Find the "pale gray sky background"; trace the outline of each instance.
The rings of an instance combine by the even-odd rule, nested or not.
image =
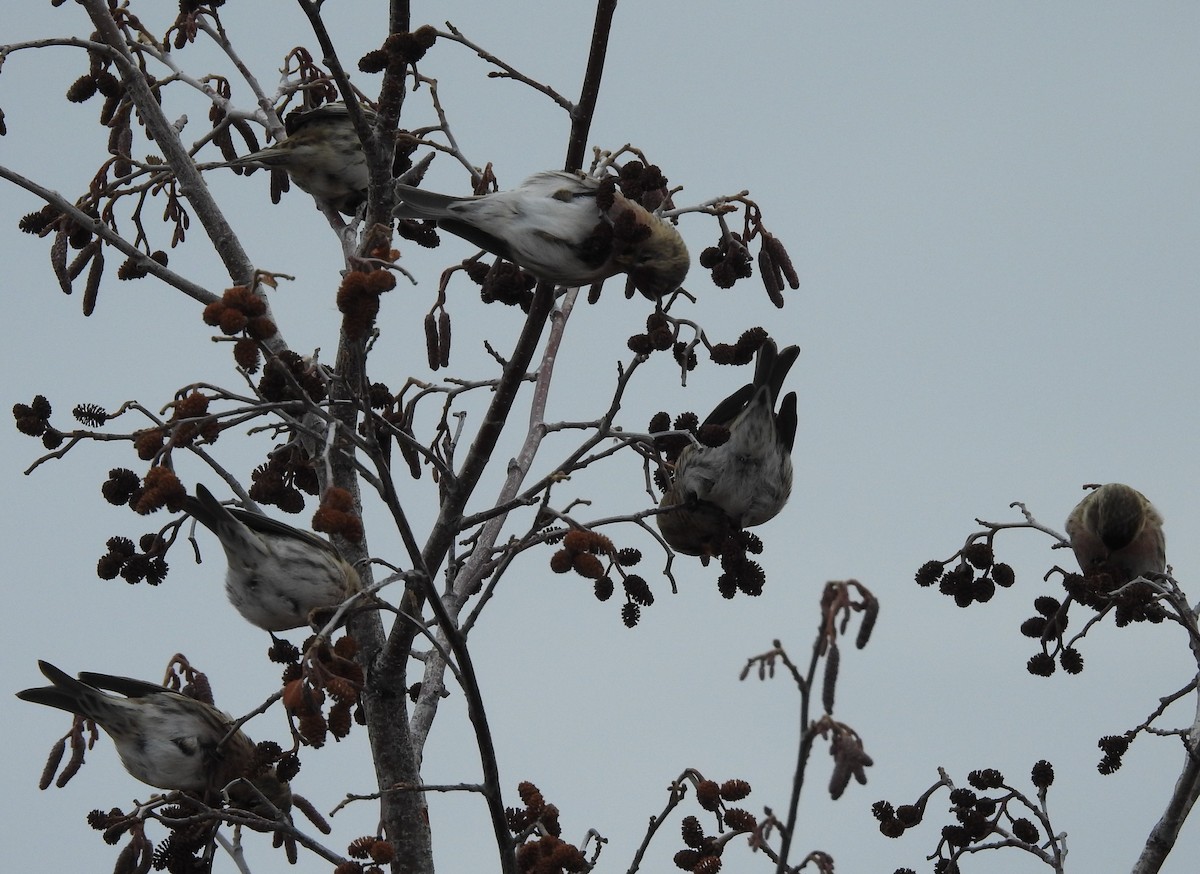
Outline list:
[[[1070,871],[1127,871],[1168,797],[1183,756],[1177,739],[1141,739],[1116,776],[1098,776],[1096,738],[1134,726],[1195,673],[1182,631],[1169,625],[1098,629],[1084,644],[1085,673],[1037,680],[1023,671],[1033,647],[1016,633],[1049,567],[1072,558],[1032,531],[1000,537],[999,554],[1016,568],[1018,585],[968,612],[911,580],[924,560],[951,555],[981,518],[1016,521],[1015,499],[1058,530],[1085,482],[1125,481],[1146,492],[1166,517],[1169,559],[1186,586],[1199,568],[1195,398],[1200,394],[1200,170],[1200,8],[1193,3],[724,3],[684,0],[620,6],[591,142],[610,149],[634,141],[684,189],[680,205],[749,188],[796,262],[803,285],[778,312],[753,281],[722,292],[694,265],[690,315],[722,341],[757,323],[804,351],[788,383],[801,395],[794,498],[781,516],[761,529],[769,584],[760,599],[718,597],[715,568],[680,566],[681,592],[671,597],[650,540],[632,533],[658,600],[633,631],[580,580],[548,572],[549,550],[533,553],[508,577],[472,639],[508,793],[527,778],[560,808],[565,837],[578,842],[590,826],[609,838],[600,870],[623,871],[672,778],[689,765],[718,780],[741,776],[755,787],[744,807],[785,809],[797,731],[795,691],[784,681],[738,683],[742,663],[780,637],[796,659],[807,659],[823,581],[855,577],[874,590],[883,607],[870,647],[844,653],[836,714],[861,734],[876,766],[836,804],[823,795],[830,759],[818,744],[795,845],[831,852],[842,872],[927,871],[946,797],[932,801],[927,825],[898,842],[880,837],[868,810],[874,800],[913,801],[943,766],[961,781],[972,768],[995,767],[1026,788],[1030,765],[1045,757],[1057,767],[1050,803],[1055,825],[1068,833]],[[97,580],[93,569],[107,537],[159,527],[103,503],[98,488],[110,466],[138,466],[123,444],[89,445],[22,477],[41,444],[1,428],[10,605],[0,705],[7,805],[0,841],[9,868],[109,871],[116,853],[83,823],[86,812],[152,794],[124,773],[107,738],[66,789],[36,790],[44,757],[68,719],[11,696],[40,680],[34,661],[154,679],[177,650],[209,672],[220,706],[239,714],[259,704],[278,676],[263,655],[268,642],[223,600],[219,549],[208,539],[202,567],[177,550],[170,579],[158,589]],[[201,379],[237,386],[225,347],[213,350],[196,306],[151,280],[107,284],[91,320],[56,289],[44,241],[17,233],[16,220],[39,202],[7,185],[0,197],[0,245],[6,266],[5,407],[46,393],[63,428],[75,403],[166,402],[177,387]],[[297,276],[272,296],[284,334],[296,350],[336,348],[338,243],[299,190],[272,207],[264,173],[246,179],[218,170],[207,176],[259,266]],[[488,68],[461,45],[437,44],[420,69],[437,80],[461,146],[476,164],[492,161],[504,186],[562,162],[567,119],[525,86],[485,78]],[[79,51],[57,49],[8,57],[0,81],[9,134],[0,141],[0,162],[76,198],[97,164],[96,103],[68,106],[60,96],[87,65]],[[567,95],[576,94],[592,26],[590,3],[416,3],[414,24],[451,21],[477,42]],[[648,304],[623,301],[616,286],[572,316],[548,415],[551,420],[594,416],[607,402],[625,337],[641,328]],[[398,387],[409,374],[427,378],[420,325],[441,268],[471,251],[449,238],[432,256],[405,244],[406,263],[422,281],[385,297],[373,376]],[[315,44],[291,3],[229,3],[223,18],[246,59],[268,88],[288,47]],[[647,366],[629,394],[620,424],[640,430],[657,409],[705,411],[745,376],[705,364],[682,390],[665,359]],[[430,797],[437,860],[442,871],[491,871],[495,856],[482,804],[473,796]],[[326,812],[347,792],[373,788],[365,733],[305,757],[294,787]],[[489,376],[481,342],[510,343],[520,314],[479,305],[473,287],[453,285],[454,375]],[[479,763],[457,693],[444,705],[425,757],[428,782],[476,781]],[[75,5],[2,4],[2,41],[91,32]],[[632,456],[562,492],[595,501],[583,520],[644,506]],[[348,66],[379,41],[383,3],[328,3],[327,14]],[[215,290],[227,285],[197,226],[170,265]],[[363,803],[333,818],[335,849],[376,826]],[[1043,870],[1014,852],[971,859],[963,869],[986,873]],[[206,129],[203,102],[175,89],[167,116],[190,114],[189,143]],[[229,435],[216,448],[247,475],[265,448]],[[1200,825],[1191,822],[1165,871],[1195,871]],[[658,838],[644,870],[668,871],[679,844],[675,823]],[[695,255],[717,238],[712,220],[690,215],[680,228]],[[290,871],[260,836],[247,839],[254,872]],[[465,192],[462,169],[439,157],[427,184]],[[400,487],[418,522],[429,512],[429,477]],[[247,726],[254,739],[286,739],[283,716],[275,710]],[[192,74],[214,69],[214,53],[201,47],[177,55]],[[374,526],[372,553],[401,561],[399,539]],[[735,840],[725,870],[769,870]],[[137,10],[160,33],[175,5],[146,3]],[[550,444],[539,469],[548,470],[569,444]],[[429,120],[419,93],[404,124]],[[187,461],[184,480],[216,478]],[[1190,721],[1188,703],[1167,724]],[[377,77],[355,76],[373,94]]]

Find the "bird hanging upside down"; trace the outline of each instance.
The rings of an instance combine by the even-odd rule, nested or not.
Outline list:
[[[516,264],[542,280],[569,287],[588,285],[623,272],[629,276],[637,289],[653,300],[678,290],[691,264],[686,246],[675,226],[619,192],[613,176],[604,180],[562,171],[547,171],[533,175],[515,189],[476,196],[454,196],[435,193],[397,182],[395,217],[436,221],[439,227]]]

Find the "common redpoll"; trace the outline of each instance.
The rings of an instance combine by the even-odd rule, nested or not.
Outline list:
[[[95,721],[112,739],[125,769],[138,780],[159,789],[189,791],[212,797],[234,781],[242,777],[259,789],[271,804],[286,812],[292,802],[289,785],[277,777],[273,770],[257,774],[255,745],[241,729],[230,734],[234,720],[227,714],[207,704],[152,683],[130,678],[83,672],[78,681],[44,660],[38,662],[41,671],[54,685],[27,689],[17,693],[18,698],[70,712]],[[254,792],[230,787],[231,797],[252,802]]]
[[[270,146],[228,162],[224,166],[257,166],[284,169],[295,184],[318,199],[328,203],[345,215],[354,216],[358,207],[367,199],[368,171],[361,143],[344,103],[328,103],[311,110],[288,113],[284,121],[287,138]],[[363,106],[364,114],[369,123],[374,123],[374,113]]]
[[[339,556],[332,544],[312,533],[297,529],[259,513],[224,506],[202,485],[198,485],[195,498],[187,497],[182,508],[218,537],[227,557],[226,593],[230,601],[242,616],[257,627],[273,632],[296,628],[309,624],[312,612],[337,606],[361,587],[360,580],[354,568]]]
[[[678,290],[690,266],[686,245],[673,225],[615,190],[602,192],[600,179],[561,171],[547,171],[533,175],[515,189],[478,196],[457,197],[430,192],[397,182],[395,216],[404,219],[437,220],[438,226],[525,269],[538,278],[564,286],[588,285],[620,273],[629,274],[635,287],[652,300]]]
[[[1160,514],[1142,493],[1122,483],[1109,483],[1089,492],[1072,511],[1066,523],[1066,531],[1082,572],[1087,575],[1095,571],[1114,573],[1121,577],[1121,584],[1150,573],[1164,574],[1166,567],[1165,541]]]
[[[703,425],[723,425],[729,430],[728,440],[717,447],[690,444],[681,451],[675,465],[671,483],[660,503],[661,508],[678,508],[655,516],[664,538],[673,549],[686,554],[708,556],[717,554],[724,539],[735,530],[762,524],[778,515],[790,496],[793,474],[791,455],[797,424],[796,397],[794,391],[783,397],[777,414],[774,408],[784,381],[800,350],[792,345],[779,352],[773,340],[767,339],[758,351],[753,380],[718,404]]]

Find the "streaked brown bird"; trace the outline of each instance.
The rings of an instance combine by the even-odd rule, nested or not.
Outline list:
[[[27,689],[16,694],[20,699],[63,710],[95,721],[112,739],[125,769],[136,779],[155,788],[199,793],[211,798],[240,777],[250,781],[275,806],[286,813],[292,801],[289,784],[278,779],[273,770],[256,774],[255,745],[240,729],[230,734],[234,720],[227,714],[207,704],[149,682],[104,674],[82,672],[78,681],[44,660],[38,662],[40,670],[54,685]],[[240,793],[231,787],[230,797],[250,800],[253,793],[243,787]]]
[[[799,355],[799,348],[791,345],[779,352],[774,341],[767,339],[758,350],[753,380],[719,403],[702,425],[723,425],[729,430],[728,440],[717,447],[689,444],[678,455],[670,485],[659,505],[678,509],[655,516],[664,538],[674,550],[691,555],[716,555],[722,541],[733,531],[762,524],[777,516],[790,497],[793,475],[791,456],[797,424],[796,394],[792,392],[783,397],[777,413],[775,407],[785,378]]]
[[[1066,531],[1080,567],[1085,576],[1094,572],[1108,572],[1120,577],[1122,584],[1143,575],[1166,573],[1165,538],[1160,514],[1142,493],[1122,483],[1109,483],[1093,490],[1074,508],[1066,522]]]
[[[686,246],[675,226],[615,190],[601,194],[601,179],[562,171],[546,171],[531,176],[515,189],[478,196],[450,196],[396,183],[396,218],[435,220],[439,227],[518,265],[538,278],[562,286],[584,286],[621,273],[629,274],[635,287],[652,300],[679,289],[691,264]]]
[[[344,103],[329,103],[306,111],[300,110],[289,113],[284,120],[286,138],[266,148],[228,162],[222,166],[282,168],[297,186],[346,215],[354,216],[358,207],[367,199],[368,183],[368,170],[362,146]],[[369,124],[374,124],[375,113],[363,106],[363,112]]]
[[[225,507],[202,485],[197,485],[195,498],[187,497],[182,505],[184,510],[218,537],[227,558],[226,593],[231,603],[248,622],[269,632],[283,631],[308,625],[312,612],[335,607],[362,587],[354,567],[342,559],[332,544],[311,532],[300,530],[261,514],[242,509]]]

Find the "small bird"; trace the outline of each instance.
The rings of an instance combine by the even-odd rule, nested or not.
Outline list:
[[[792,392],[783,397],[777,414],[774,408],[784,381],[800,350],[794,345],[778,351],[775,343],[768,338],[758,350],[753,380],[720,402],[702,425],[725,425],[730,435],[721,446],[686,445],[675,462],[671,483],[659,506],[678,508],[656,516],[660,530],[671,548],[686,554],[708,556],[717,554],[725,537],[733,531],[761,524],[775,517],[787,502],[791,492],[793,473],[791,455],[797,425],[796,394]]]
[[[150,682],[84,671],[77,680],[46,661],[38,661],[39,669],[54,685],[23,690],[16,694],[20,699],[70,712],[94,721],[112,738],[125,769],[137,780],[160,789],[194,792],[211,798],[240,777],[250,781],[275,806],[285,813],[291,806],[291,788],[272,771],[256,774],[256,746],[240,729],[230,734],[234,720],[227,714],[207,704]],[[255,795],[243,786],[240,796],[248,801]],[[240,797],[231,787],[231,796]]]
[[[367,199],[368,183],[368,169],[360,140],[344,103],[329,103],[310,110],[289,113],[284,121],[287,138],[266,148],[220,165],[231,167],[255,166],[284,169],[295,184],[316,198],[329,204],[345,215],[354,216],[358,207]],[[363,112],[369,124],[374,124],[375,113],[363,106]]]
[[[562,171],[545,171],[532,176],[515,189],[478,196],[458,197],[434,193],[397,182],[394,214],[397,218],[435,220],[440,227],[496,255],[513,262],[540,279],[564,286],[586,286],[622,272],[629,275],[637,289],[653,300],[679,289],[690,267],[687,246],[674,226],[616,190],[601,192],[601,179]]]
[[[1066,531],[1081,570],[1085,576],[1097,571],[1115,573],[1121,577],[1120,582],[1124,583],[1143,575],[1166,573],[1165,538],[1160,514],[1143,494],[1125,484],[1109,483],[1093,490],[1074,508],[1066,522]]]
[[[272,633],[308,625],[313,611],[335,607],[362,587],[354,567],[341,558],[332,544],[310,532],[300,530],[261,514],[222,505],[203,485],[197,485],[196,496],[184,498],[183,509],[217,536],[227,556],[226,595],[239,613],[253,625]]]

